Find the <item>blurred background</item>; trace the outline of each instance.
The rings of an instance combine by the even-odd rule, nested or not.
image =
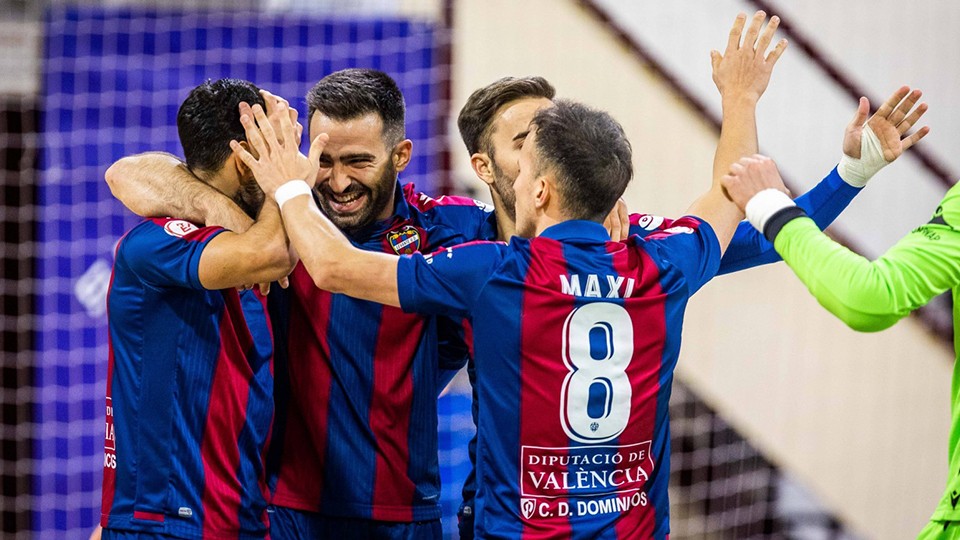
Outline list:
[[[761,150],[775,158],[795,195],[810,188],[840,160],[842,133],[863,94],[876,106],[902,84],[924,89],[932,132],[918,147],[879,175],[830,230],[834,237],[866,256],[876,256],[917,225],[926,222],[960,169],[960,118],[950,105],[960,100],[960,51],[953,33],[960,20],[960,3],[948,1],[849,0],[829,3],[810,0],[350,0],[115,0],[99,2],[0,0],[0,213],[0,275],[2,355],[0,394],[0,524],[3,538],[83,538],[99,519],[104,387],[107,354],[105,303],[114,243],[137,219],[112,198],[102,177],[106,167],[124,155],[151,149],[181,154],[175,128],[176,109],[189,90],[207,78],[240,77],[287,98],[305,114],[304,93],[325,74],[346,67],[374,67],[391,73],[405,93],[416,161],[400,178],[431,194],[458,193],[489,201],[487,189],[473,177],[455,126],[455,116],[471,91],[505,75],[543,75],[557,87],[559,94],[608,110],[623,123],[633,144],[636,178],[626,197],[631,210],[677,217],[708,184],[718,132],[719,98],[710,78],[709,50],[722,49],[735,14],[763,9],[784,19],[779,34],[791,42],[759,107]],[[945,297],[882,334],[856,334],[823,311],[783,264],[717,278],[691,300],[672,403],[672,539],[777,538],[910,538],[923,528],[944,486],[952,366],[950,299]],[[446,531],[453,535],[471,425],[468,386],[459,379],[441,399],[441,456]]]

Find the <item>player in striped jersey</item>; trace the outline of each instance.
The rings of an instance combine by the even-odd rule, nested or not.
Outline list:
[[[669,530],[666,495],[668,451],[666,405],[679,346],[680,324],[687,298],[717,271],[720,256],[742,216],[723,194],[718,181],[690,209],[702,218],[682,218],[667,232],[613,244],[601,224],[632,176],[631,149],[619,125],[608,115],[574,103],[558,103],[537,113],[521,151],[520,174],[516,180],[518,233],[529,240],[515,238],[510,244],[480,243],[399,259],[355,249],[316,207],[309,184],[293,178],[311,178],[312,158],[322,150],[322,136],[313,141],[310,159],[247,122],[248,136],[260,157],[240,152],[269,196],[278,200],[291,238],[316,285],[412,311],[473,317],[480,389],[477,534],[483,537],[665,537]],[[724,127],[739,135],[755,130],[752,106],[731,106]],[[760,95],[767,84],[761,73],[738,91]],[[725,158],[737,146],[727,145],[717,151]],[[286,141],[292,128],[284,126]]]
[[[278,279],[293,268],[276,204],[266,203],[248,168],[230,151],[231,139],[245,140],[237,106],[244,102],[263,103],[256,87],[245,81],[227,79],[202,84],[190,93],[178,112],[178,128],[188,168],[206,183],[232,199],[258,221],[242,234],[177,218],[149,219],[129,231],[118,244],[109,294],[109,344],[102,514],[103,538],[264,538],[268,527],[264,454],[273,415],[272,344],[264,299],[249,291],[239,295],[235,286]]]
[[[506,241],[515,231],[513,183],[518,174],[517,161],[521,143],[527,134],[529,122],[540,109],[551,106],[555,93],[554,87],[542,77],[505,77],[473,92],[459,114],[458,121],[461,136],[470,155],[472,168],[479,179],[489,186],[491,198],[495,201],[499,240]],[[878,138],[872,130],[863,131],[862,125],[867,116],[862,102],[857,117],[845,130],[842,148],[843,160],[813,188],[796,199],[796,204],[805,210],[820,229],[826,228],[847,206],[871,178],[886,162],[866,173],[851,165],[849,156],[861,148],[861,140],[884,149],[895,141]],[[747,222],[742,221],[721,261],[718,275],[779,261],[780,257],[769,242]],[[462,504],[459,513],[461,539],[473,538],[473,498],[476,489],[475,474],[471,471],[464,483]],[[654,215],[632,214],[624,226],[630,235],[643,236],[672,227],[673,220]],[[750,52],[744,48],[735,48],[733,38],[740,38],[744,30],[745,19],[739,18],[731,30],[731,42],[723,56],[715,59],[722,62],[736,60],[738,55]],[[747,29],[746,39],[757,34],[764,15],[757,13],[752,20],[753,29]],[[621,225],[615,220],[608,220],[607,224],[613,238],[617,238]],[[472,358],[468,365],[469,378],[475,389],[475,366]],[[763,32],[770,35],[776,30],[778,20],[775,16]],[[919,94],[911,93],[905,103],[909,108],[916,104]],[[475,436],[468,449],[471,462],[475,461]],[[756,146],[746,146],[742,150],[748,154],[756,152]],[[474,391],[473,415],[476,423],[477,403]],[[926,109],[922,104],[917,110],[918,118]]]
[[[437,397],[443,370],[461,366],[466,359],[464,346],[457,346],[452,323],[443,318],[406,315],[399,310],[318,290],[301,266],[290,277],[290,291],[274,291],[269,302],[277,340],[277,431],[271,451],[275,506],[271,534],[275,538],[327,536],[421,538],[440,537],[439,470],[437,459]],[[356,244],[364,249],[395,254],[425,251],[495,235],[490,211],[472,199],[449,197],[434,199],[418,193],[410,185],[400,188],[397,176],[410,161],[412,145],[404,136],[404,102],[397,85],[383,72],[353,68],[331,74],[319,82],[308,95],[311,132],[328,131],[338,136],[321,157],[323,166],[315,193],[320,203]],[[134,156],[121,165],[138,182],[113,182],[114,194],[138,214],[151,215],[173,205],[204,216],[213,209],[222,217],[222,197],[168,164],[152,165],[160,156]],[[440,341],[450,344],[445,355],[438,353]]]

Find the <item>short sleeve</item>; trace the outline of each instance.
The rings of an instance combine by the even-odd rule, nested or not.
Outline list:
[[[123,239],[118,250],[118,262],[122,262],[136,275],[145,282],[158,287],[180,287],[200,290],[204,289],[199,278],[199,268],[201,255],[206,245],[224,229],[217,227],[199,227],[187,221],[172,219],[151,219],[142,223],[130,231]]]
[[[707,222],[695,217],[687,216],[675,220],[669,228],[652,232],[645,237],[641,242],[645,249],[666,265],[674,268],[682,275],[688,289],[688,294],[692,295],[708,281],[715,276],[719,268],[721,254],[719,242],[711,226]]]
[[[485,284],[502,260],[507,246],[501,243],[489,242],[477,242],[449,248],[445,248],[428,255],[416,254],[401,257],[398,266],[398,290],[401,307],[404,311],[430,315],[445,315],[453,317],[467,317]]]

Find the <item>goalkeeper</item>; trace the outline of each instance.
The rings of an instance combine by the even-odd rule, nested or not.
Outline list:
[[[762,179],[780,176],[773,161],[759,155],[736,163],[722,182],[729,195],[747,214],[748,219],[772,242],[777,251],[822,305],[853,329],[868,332],[884,330],[946,290],[952,289],[954,310],[954,333],[959,336],[960,282],[960,183],[947,192],[929,222],[913,230],[875,261],[869,261],[831,240],[784,195],[773,190],[764,190],[759,187]],[[944,493],[928,524],[919,534],[919,539],[960,539],[960,376],[960,372],[955,364],[952,386],[952,424],[949,436],[949,475]],[[866,170],[890,157],[864,144],[860,157],[852,165]],[[895,135],[902,136],[911,128],[910,122],[894,110],[893,104],[889,102],[878,111],[878,115],[888,115],[891,124],[898,127]],[[924,128],[903,139],[903,150],[915,143],[930,130]]]

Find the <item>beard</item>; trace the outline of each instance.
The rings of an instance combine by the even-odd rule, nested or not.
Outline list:
[[[325,182],[314,187],[321,209],[338,228],[347,231],[362,228],[373,223],[380,216],[390,203],[397,181],[397,173],[391,159],[377,180],[369,187],[354,180],[344,191],[336,194],[329,188],[329,183]],[[346,213],[337,211],[331,203],[331,199],[350,197],[360,198],[366,197],[365,203],[360,208]]]
[[[505,212],[512,222],[516,223],[516,194],[513,185],[516,178],[509,178],[499,166],[495,158],[491,160],[494,181],[492,187],[499,197]]]
[[[255,220],[265,200],[265,194],[259,186],[256,181],[241,182],[240,187],[234,195],[232,200],[248,215]]]

